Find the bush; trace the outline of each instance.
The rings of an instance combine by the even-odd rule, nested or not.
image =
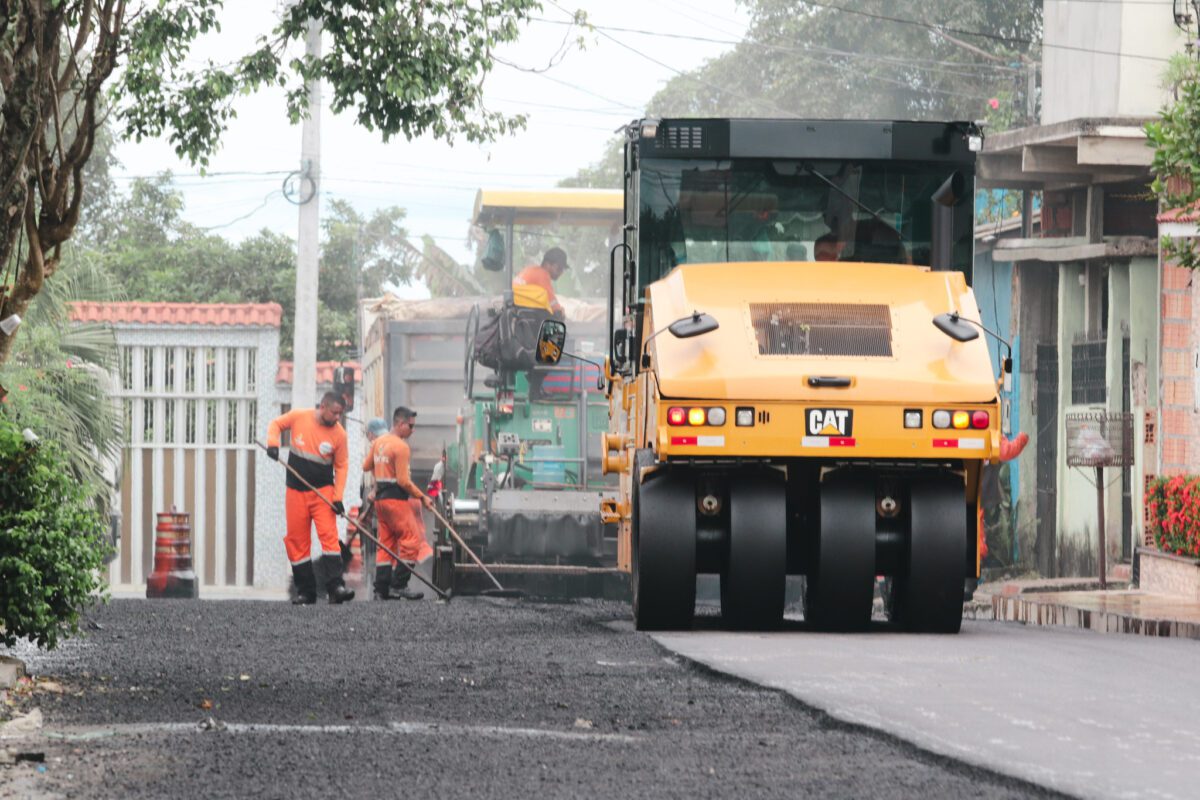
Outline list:
[[[1176,476],[1169,478],[1158,477],[1149,483],[1145,500],[1148,514],[1148,531],[1161,551],[1183,556],[1200,557],[1200,476]]]
[[[32,444],[26,442],[19,427],[0,416],[0,627],[0,642],[8,647],[25,638],[43,648],[55,648],[61,636],[77,632],[78,614],[98,599],[102,584],[98,572],[107,556],[106,522],[93,503],[96,488],[79,482],[70,475],[58,444],[44,439]]]

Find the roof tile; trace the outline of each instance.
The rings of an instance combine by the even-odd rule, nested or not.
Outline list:
[[[276,303],[252,304],[224,304],[145,302],[125,302],[103,303],[91,301],[71,303],[70,318],[76,322],[102,322],[114,324],[160,325],[195,325],[241,327],[280,327],[283,309]]]

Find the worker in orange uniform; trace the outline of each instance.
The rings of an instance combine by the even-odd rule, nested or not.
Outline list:
[[[985,462],[981,471],[981,500],[977,509],[977,524],[978,548],[980,564],[987,557],[989,550],[986,534],[985,515],[985,508],[999,506],[1002,501],[1002,490],[1000,484],[1000,468]],[[1022,453],[1029,441],[1028,433],[1020,432],[1011,440],[1001,434],[999,459],[1001,463],[1014,460]]]
[[[560,317],[563,313],[563,308],[557,299],[553,284],[568,268],[567,256],[564,250],[558,247],[552,247],[546,251],[541,264],[527,266],[513,279],[513,287],[536,286],[544,290],[547,296],[546,301],[550,311]]]
[[[347,435],[339,423],[345,403],[339,394],[327,392],[316,409],[295,409],[271,421],[267,433],[267,452],[271,458],[278,460],[282,431],[291,431],[288,464],[314,488],[307,487],[289,470],[286,483],[286,507],[287,531],[284,540],[297,592],[294,604],[309,605],[316,603],[316,577],[311,555],[311,528],[315,524],[320,544],[329,602],[339,604],[353,599],[354,592],[346,588],[342,577],[343,567],[339,544],[335,513],[344,514],[343,493],[348,473]],[[332,509],[322,498],[332,503]]]
[[[420,599],[425,595],[408,587],[412,568],[434,554],[426,539],[423,519],[411,501],[416,500],[426,508],[433,509],[433,500],[422,493],[412,480],[410,472],[410,449],[407,441],[414,429],[416,412],[401,405],[394,410],[392,431],[375,440],[362,465],[363,471],[372,473],[375,480],[374,498],[378,523],[378,537],[383,545],[397,554],[409,567],[393,566],[393,559],[383,548],[379,548],[374,586],[375,599]]]

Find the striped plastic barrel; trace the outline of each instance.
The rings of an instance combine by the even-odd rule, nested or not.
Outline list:
[[[192,566],[190,514],[185,512],[163,512],[156,514],[157,520],[154,553],[154,570],[147,578],[147,598],[194,598],[198,596],[198,583]]]

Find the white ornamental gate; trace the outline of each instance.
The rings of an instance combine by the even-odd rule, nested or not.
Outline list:
[[[278,312],[272,324],[262,324],[262,314],[244,313],[234,321],[210,324],[143,324],[112,318],[120,353],[119,397],[129,440],[123,456],[119,506],[121,521],[118,554],[110,566],[110,583],[116,586],[141,586],[152,571],[156,513],[175,509],[191,514],[194,569],[202,587],[250,586],[255,582],[255,536],[278,532],[270,521],[256,525],[268,512],[256,500],[265,493],[282,494],[282,483],[254,443],[270,413],[278,348]],[[171,307],[184,304],[111,304],[115,306]],[[224,306],[237,309],[279,309],[274,306]],[[194,314],[181,319],[194,322],[205,317]]]

